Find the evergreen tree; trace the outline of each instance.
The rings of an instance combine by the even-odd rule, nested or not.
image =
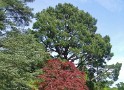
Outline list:
[[[0,0],[0,30],[2,30],[8,27],[9,28],[11,28],[19,26],[25,26],[29,25],[29,21],[30,22],[32,17],[33,17],[32,9],[27,6],[26,7],[26,2],[31,2],[35,0]]]

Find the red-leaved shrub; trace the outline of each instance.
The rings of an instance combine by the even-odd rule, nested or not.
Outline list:
[[[40,78],[44,80],[44,81],[39,83],[39,90],[88,90],[87,86],[86,85],[85,74],[84,72],[80,72],[75,66],[72,62],[67,62],[69,61],[63,62],[57,59],[52,59],[54,60],[48,60],[47,65],[43,68],[44,74],[38,76],[38,78]]]

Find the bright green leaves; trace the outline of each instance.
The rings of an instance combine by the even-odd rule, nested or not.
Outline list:
[[[0,89],[5,90],[30,90],[29,85],[28,87],[28,83],[31,79],[32,81],[34,77],[33,75],[35,75],[34,72],[36,73],[38,69],[42,67],[43,66],[46,59],[47,59],[48,53],[45,52],[43,47],[42,44],[38,43],[36,38],[34,38],[34,36],[30,34],[22,34],[17,31],[11,31],[7,36],[2,38],[1,40],[1,44],[3,49],[0,49],[0,79]]]

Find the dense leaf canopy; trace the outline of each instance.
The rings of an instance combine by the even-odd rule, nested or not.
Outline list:
[[[94,64],[95,67],[95,63],[93,62],[100,61],[102,65],[103,61],[104,62],[104,64],[106,59],[110,59],[112,55],[111,52],[111,47],[110,40],[109,36],[102,37],[100,34],[96,34],[96,21],[90,14],[83,12],[85,11],[80,10],[72,5],[70,4],[66,4],[66,3],[64,4],[58,4],[56,7],[56,8],[49,7],[48,9],[44,10],[39,13],[37,13],[36,18],[37,20],[35,24],[34,22],[34,29],[37,29],[36,35],[40,38],[41,42],[46,46],[47,51],[54,51],[59,54],[58,55],[58,56],[65,59],[73,61],[78,59],[82,57],[85,61],[91,61],[86,63]],[[71,56],[71,57],[68,56],[72,55]]]
[[[33,73],[38,70],[38,69],[42,67],[45,57],[46,59],[47,54],[45,54],[43,47],[40,43],[37,42],[33,35],[29,34],[22,34],[16,31],[12,31],[5,37],[4,37],[0,40],[2,47],[0,49],[0,90],[30,90],[29,86],[28,85],[28,81],[30,81],[33,77]]]

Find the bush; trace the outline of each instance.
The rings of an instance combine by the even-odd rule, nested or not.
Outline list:
[[[52,59],[54,60],[48,60],[47,65],[43,68],[43,72],[45,72],[37,77],[43,80],[43,81],[38,83],[39,85],[39,90],[88,90],[87,85],[86,87],[85,74],[84,72],[80,72],[75,66],[72,62],[67,62],[69,61],[63,62],[57,59]]]

